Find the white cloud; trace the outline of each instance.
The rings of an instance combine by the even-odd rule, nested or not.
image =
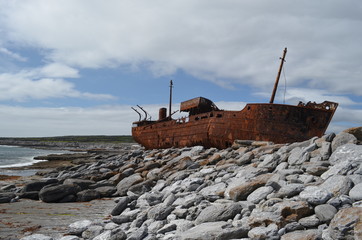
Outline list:
[[[24,62],[28,60],[24,57],[3,47],[0,47],[0,54],[3,54],[10,57],[10,58],[14,59],[18,61]]]
[[[362,36],[361,20],[362,16],[357,9],[362,9],[362,4],[359,0],[337,1],[310,1],[292,2],[285,0],[265,1],[215,1],[211,0],[197,1],[126,1],[110,0],[106,2],[98,1],[66,0],[62,1],[42,0],[35,0],[30,2],[16,1],[9,2],[3,1],[3,23],[8,33],[5,37],[10,41],[47,49],[51,53],[47,57],[56,62],[62,62],[69,65],[95,68],[123,64],[131,66],[146,64],[157,75],[170,74],[179,68],[198,77],[204,78],[224,86],[230,86],[236,83],[251,84],[260,88],[269,87],[276,74],[279,56],[286,45],[289,49],[286,66],[291,86],[308,83],[308,87],[332,90],[338,93],[352,93],[362,96],[361,65],[362,53],[359,49]]]
[[[31,99],[63,98],[66,97],[105,100],[115,99],[114,96],[106,94],[95,94],[76,90],[74,84],[61,78],[64,77],[78,77],[78,72],[74,69],[64,65],[58,64],[50,64],[43,67],[24,70],[17,73],[4,73],[0,74],[0,100],[6,100],[23,101]]]

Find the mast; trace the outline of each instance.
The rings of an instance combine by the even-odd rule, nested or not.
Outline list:
[[[171,79],[170,81],[170,91],[169,106],[169,117],[171,120],[171,112],[172,98],[172,91],[173,83]]]
[[[274,101],[275,96],[277,89],[280,77],[284,62],[285,62],[285,57],[287,52],[287,48],[285,48],[283,53],[283,57],[279,59],[281,59],[281,61],[277,77],[275,82],[274,87],[270,101],[270,103],[273,103]]]

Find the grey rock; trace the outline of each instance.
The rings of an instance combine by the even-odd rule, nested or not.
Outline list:
[[[64,180],[63,184],[71,185],[75,184],[79,186],[81,189],[82,190],[88,189],[90,185],[95,184],[95,182],[90,180],[78,179],[73,179],[72,178]]]
[[[200,190],[199,193],[204,196],[208,196],[219,195],[223,194],[226,188],[226,184],[223,182],[219,182],[221,183],[214,184],[210,186],[208,186]]]
[[[82,202],[90,201],[96,199],[100,198],[101,196],[101,195],[97,190],[93,189],[88,189],[81,191],[77,193],[77,201]]]
[[[111,235],[112,235],[111,230],[106,230],[108,231],[105,231],[99,235],[93,238],[92,240],[106,240],[110,239]]]
[[[330,177],[321,184],[320,187],[330,192],[335,196],[338,196],[348,194],[352,186],[352,182],[349,177],[348,177],[341,175],[335,175]]]
[[[131,232],[133,233],[129,234],[127,240],[140,240],[146,237],[148,235],[147,231],[149,230],[145,227],[140,227],[142,228],[138,228]]]
[[[254,203],[258,203],[262,200],[266,198],[268,195],[274,191],[273,187],[269,186],[264,186],[262,187],[261,187],[252,192],[247,198],[247,201]]]
[[[329,142],[323,142],[321,147],[320,150],[320,154],[323,160],[325,160],[329,159],[330,156],[332,151],[331,148],[331,143]]]
[[[362,235],[362,208],[356,207],[341,209],[334,217],[330,223],[328,229],[328,234],[333,240],[338,239],[361,239]]]
[[[127,192],[130,187],[134,185],[143,181],[143,179],[140,174],[136,173],[132,175],[121,180],[117,185],[117,193],[121,196],[127,195],[126,194]]]
[[[317,205],[326,203],[332,196],[332,193],[324,189],[317,186],[307,186],[299,195],[300,198],[304,200],[313,205]]]
[[[130,187],[129,187],[128,191],[132,192],[134,194],[139,196],[146,192],[150,191],[155,184],[155,181],[151,180],[147,180],[142,182],[141,182]]]
[[[344,145],[348,143],[351,143],[356,144],[357,142],[357,140],[355,136],[351,134],[344,132],[340,132],[340,133],[336,135],[332,142],[331,148],[332,146],[332,152],[333,152],[339,147]]]
[[[62,237],[58,240],[79,240],[81,239],[77,236],[73,235],[69,235],[67,236]]]
[[[157,231],[157,234],[164,234],[168,232],[176,230],[177,226],[177,225],[173,223],[169,223],[169,224],[164,225],[162,228]]]
[[[331,221],[332,219],[337,212],[337,209],[333,206],[329,204],[323,204],[316,206],[314,209],[316,215],[320,221],[324,223],[325,222],[329,223],[330,219]]]
[[[303,191],[305,187],[304,184],[294,183],[290,183],[292,184],[287,184],[281,187],[278,192],[274,194],[274,197],[281,198],[287,197],[289,198],[294,196],[298,194]]]
[[[196,224],[198,224],[206,222],[212,222],[223,221],[234,218],[236,214],[240,213],[242,209],[241,205],[237,203],[232,203],[228,204],[213,204],[210,206],[203,209],[196,219]]]
[[[329,161],[332,165],[336,165],[337,163],[346,161],[354,163],[359,164],[362,162],[362,145],[357,145],[349,143],[350,144],[346,144],[339,147],[334,151],[329,159]]]
[[[42,234],[33,234],[28,236],[27,236],[20,239],[21,240],[53,240],[53,238]]]
[[[264,159],[258,166],[260,168],[266,168],[269,170],[267,171],[272,171],[278,166],[280,159],[280,155],[279,155],[275,153],[271,154],[268,154]]]
[[[281,237],[281,240],[317,240],[321,239],[321,232],[315,229],[312,229],[308,230],[302,230],[291,232],[286,234]]]
[[[310,216],[302,218],[297,222],[300,224],[304,227],[307,228],[312,228],[317,226],[320,225],[321,221],[315,214]]]
[[[76,195],[80,190],[79,186],[75,185],[69,185],[61,184],[63,185],[58,185],[52,186],[54,185],[48,185],[42,188],[40,192],[39,193],[39,197],[42,201],[47,202],[55,202],[59,201],[68,195]]]
[[[253,228],[248,232],[248,237],[252,239],[279,239],[278,232],[278,226],[275,224],[271,224],[265,227],[262,226]]]
[[[103,229],[103,227],[98,225],[91,225],[93,226],[89,226],[86,230],[82,232],[82,237],[86,239],[92,239],[97,236],[100,235]]]
[[[21,191],[22,193],[27,192],[39,191],[45,186],[51,184],[58,183],[58,180],[53,178],[49,179],[44,179],[36,181],[33,181],[29,183],[25,184]]]
[[[73,234],[79,236],[81,235],[83,231],[85,231],[90,225],[91,227],[92,222],[89,220],[81,220],[76,222],[75,222],[69,225],[68,229],[68,233],[71,234]]]
[[[153,221],[150,225],[149,223],[148,230],[151,233],[155,233],[165,225],[165,221]]]
[[[119,198],[119,200],[117,204],[111,212],[112,217],[113,216],[120,215],[126,208],[129,202],[129,198],[127,197],[123,197]]]
[[[127,238],[127,236],[125,232],[123,231],[121,230],[123,229],[117,228],[119,229],[115,229],[111,231],[111,235],[109,239],[110,240],[126,240]]]
[[[362,200],[362,183],[360,183],[356,185],[349,191],[349,196],[355,201],[357,201]]]
[[[0,191],[0,203],[10,203],[12,199],[13,199],[17,196],[13,193],[9,192],[1,193]]]
[[[156,220],[162,220],[166,219],[169,214],[174,210],[174,207],[172,206],[166,206],[163,204],[158,204],[150,209],[148,213],[148,218],[150,218]]]
[[[103,187],[98,187],[94,189],[100,193],[100,197],[102,198],[103,197],[112,197],[115,192],[117,191],[117,188],[112,186],[101,186]]]
[[[111,221],[115,223],[120,225],[121,224],[129,222],[131,222],[131,220],[129,216],[123,215],[119,215],[117,216],[112,216]]]
[[[226,222],[220,221],[222,222],[209,222],[203,223],[177,235],[177,237],[183,240],[211,240],[209,239],[218,240],[239,239],[247,236],[247,229],[240,227],[233,227]]]
[[[197,193],[196,193],[187,194],[187,195],[183,197],[180,197],[173,202],[173,205],[178,206],[180,206],[184,208],[188,208],[192,206],[196,205],[201,202],[204,198],[203,196]]]

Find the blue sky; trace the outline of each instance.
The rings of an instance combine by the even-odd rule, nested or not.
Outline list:
[[[305,1],[295,2],[284,0],[239,1],[231,0],[219,1],[213,0],[135,1],[113,0],[104,1],[96,0],[48,0],[16,1],[0,0],[0,135],[4,137],[13,136],[45,136],[101,134],[108,135],[130,134],[132,121],[139,119],[130,107],[140,104],[156,119],[158,115],[158,107],[168,107],[168,88],[170,79],[174,81],[173,110],[178,109],[180,102],[194,97],[203,96],[213,100],[219,108],[237,110],[242,109],[246,102],[269,102],[284,46],[288,48],[285,66],[275,103],[295,104],[299,101],[334,101],[340,104],[328,132],[338,132],[347,128],[362,125],[362,27],[362,3],[357,0]],[[287,88],[284,95],[285,80]]]

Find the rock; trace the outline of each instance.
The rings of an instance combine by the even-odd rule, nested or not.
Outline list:
[[[25,184],[21,191],[22,193],[29,192],[38,191],[38,192],[45,186],[51,184],[58,183],[58,180],[56,179],[50,178],[52,179],[44,179],[36,181],[33,181],[29,183]]]
[[[249,194],[256,190],[258,188],[265,185],[269,179],[272,175],[273,174],[265,174],[258,176],[254,179],[248,182],[246,182],[240,185],[229,190],[228,196],[233,200],[236,201],[246,200]]]
[[[69,236],[65,236],[59,239],[60,240],[79,240],[81,239],[77,236],[71,235],[67,235]]]
[[[281,237],[281,240],[317,240],[321,239],[321,232],[317,231],[319,230],[312,229],[310,230],[294,231],[286,234]]]
[[[128,191],[132,192],[134,194],[139,196],[146,192],[150,191],[155,184],[155,181],[151,180],[147,180],[142,182],[141,182],[130,187],[129,187]]]
[[[156,220],[162,220],[166,219],[169,214],[173,211],[174,207],[172,206],[164,206],[166,205],[161,203],[151,208],[148,212],[148,218]]]
[[[320,221],[324,223],[325,222],[329,223],[330,219],[331,221],[332,219],[337,212],[337,209],[333,206],[329,204],[322,204],[317,206],[316,206],[314,210],[317,217]]]
[[[90,185],[95,184],[95,182],[90,180],[78,179],[74,179],[71,178],[64,180],[63,184],[70,185],[74,185],[74,184],[78,185],[81,189],[82,190],[88,189]]]
[[[42,234],[32,234],[32,235],[21,238],[20,240],[53,240],[53,238]]]
[[[252,192],[247,198],[247,201],[254,203],[258,203],[267,197],[267,195],[268,195],[274,191],[273,187],[269,186],[264,186],[262,187],[261,187]]]
[[[145,227],[140,227],[142,228],[138,228],[133,231],[132,232],[128,237],[127,240],[141,240],[145,238],[148,234],[147,232],[147,228]]]
[[[88,190],[84,190],[77,193],[77,201],[81,202],[85,202],[100,198],[101,196],[101,195],[97,190],[91,189],[86,189]]]
[[[136,173],[132,175],[121,180],[117,185],[117,193],[121,196],[127,195],[126,194],[127,192],[130,187],[134,185],[143,181],[143,179],[140,174]]]
[[[353,127],[355,128],[350,128],[343,131],[344,132],[351,134],[355,136],[357,140],[361,142],[362,140],[362,127]]]
[[[338,196],[348,194],[353,184],[349,177],[348,177],[341,175],[335,175],[330,177],[321,184],[320,187],[330,192],[335,196]]]
[[[304,227],[307,228],[312,228],[317,226],[320,225],[321,221],[315,214],[313,215],[299,219],[298,223]]]
[[[39,193],[39,197],[42,201],[47,202],[57,202],[69,195],[76,195],[80,190],[79,186],[75,185],[69,185],[61,184],[63,185],[58,185],[52,186],[54,185],[48,185],[43,188],[42,189]]]
[[[103,197],[112,197],[113,195],[117,190],[118,189],[112,186],[102,186],[104,187],[99,187],[95,189],[96,191],[100,193],[100,197],[102,198]]]
[[[237,203],[223,204],[216,204],[216,203],[207,207],[201,211],[201,212],[195,220],[196,224],[207,222],[227,221],[229,219],[233,219],[236,214],[240,213],[241,209],[242,211],[242,207],[241,205]]]
[[[110,230],[106,230],[108,231],[105,231],[99,235],[93,238],[92,240],[107,240],[111,238],[112,232]]]
[[[256,227],[251,229],[248,233],[248,237],[252,239],[279,239],[278,232],[278,227],[277,225],[272,223],[272,224],[269,225],[265,227],[261,226],[262,227]]]
[[[333,175],[341,174],[339,175],[345,175],[351,170],[356,167],[361,165],[362,161],[362,145],[348,144],[344,144],[346,145],[341,146],[334,151],[331,156],[329,160],[332,166],[329,170],[322,174],[320,178],[325,179]]]
[[[362,239],[362,212],[362,208],[356,207],[341,209],[334,217],[330,223],[328,230],[329,236],[333,239]]]
[[[92,222],[89,220],[81,220],[76,222],[75,222],[69,225],[68,232],[69,234],[73,234],[79,236],[90,226],[91,226]]]
[[[360,183],[356,185],[349,191],[349,196],[355,201],[357,201],[362,200],[362,183]]]
[[[287,184],[281,187],[278,192],[276,192],[273,196],[277,198],[282,198],[287,197],[289,198],[294,196],[298,194],[303,191],[305,187],[304,184],[294,183],[290,183],[292,184]]]
[[[1,193],[0,191],[0,203],[10,203],[12,199],[16,197],[17,196],[13,193],[9,192]]]
[[[203,223],[177,235],[177,237],[183,240],[211,240],[209,239],[218,240],[238,239],[242,238],[247,237],[247,229],[240,227],[233,227],[227,223],[222,221],[223,222],[209,222]]]
[[[111,211],[111,215],[114,216],[120,215],[126,208],[129,202],[129,198],[127,197],[121,197],[118,202],[114,209]]]
[[[85,239],[92,239],[97,236],[100,235],[103,229],[103,227],[98,225],[91,225],[93,226],[89,226],[86,230],[82,232],[82,237]]]
[[[339,132],[341,133],[337,134],[335,138],[333,139],[331,147],[332,147],[332,152],[333,152],[339,147],[344,145],[348,143],[356,144],[357,143],[357,139],[354,135],[344,132]]]
[[[307,186],[299,195],[299,197],[303,200],[304,200],[313,205],[317,205],[326,203],[333,195],[328,191],[318,186]]]

